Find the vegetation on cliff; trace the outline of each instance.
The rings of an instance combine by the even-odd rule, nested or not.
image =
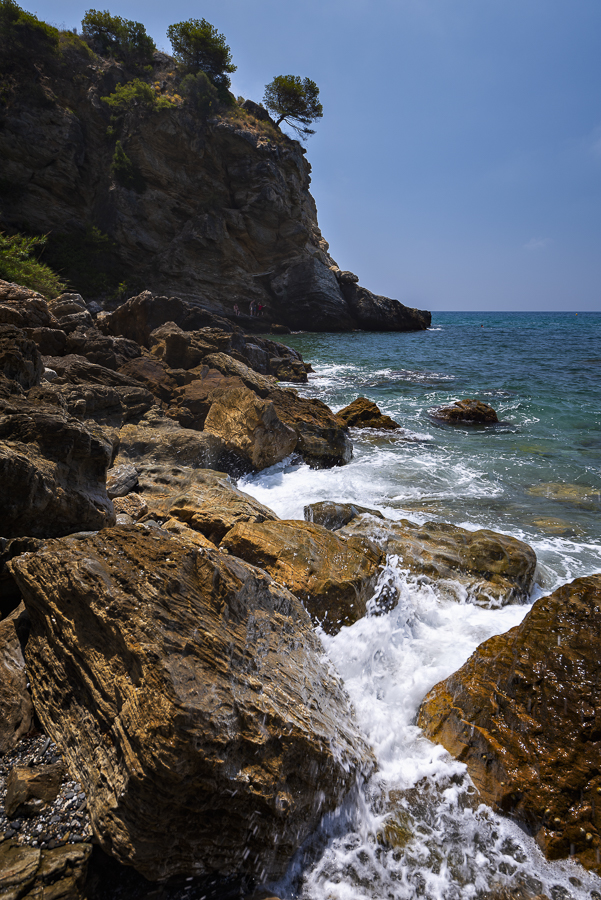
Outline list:
[[[43,247],[47,240],[47,236],[27,236],[19,234],[9,235],[0,232],[0,279],[10,282],[15,282],[37,291],[49,298],[55,297],[65,289],[65,284],[51,268],[38,260],[35,256]]]
[[[318,98],[319,90],[315,82],[308,78],[302,80],[298,75],[277,76],[266,86],[264,98],[265,106],[278,117],[276,123],[277,127],[284,121],[302,137],[315,133],[313,129],[307,127],[317,119],[323,117],[323,107]]]

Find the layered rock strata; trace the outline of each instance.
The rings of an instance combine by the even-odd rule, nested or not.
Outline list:
[[[483,643],[460,670],[432,689],[421,706],[418,723],[432,739],[442,744],[466,766],[483,800],[526,826],[550,860],[575,855],[584,866],[601,874],[600,856],[601,842],[601,721],[599,699],[601,671],[597,649],[601,620],[601,575],[577,579],[536,602],[520,625]]]
[[[80,776],[97,840],[108,851],[152,880],[182,874],[247,872],[266,880],[281,877],[291,856],[327,811],[335,808],[360,774],[374,767],[371,754],[353,721],[349,702],[337,675],[324,662],[323,651],[300,601],[262,571],[214,550],[194,550],[166,532],[119,527],[91,536],[50,541],[35,554],[17,557],[10,565],[32,620],[26,652],[36,707],[49,734],[60,743],[68,763]]]

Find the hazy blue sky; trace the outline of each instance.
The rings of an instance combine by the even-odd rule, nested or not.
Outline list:
[[[143,22],[159,47],[169,51],[165,27],[183,19],[205,17],[227,36],[238,70],[231,81],[234,92],[261,101],[265,83],[278,73],[313,77],[320,87],[325,116],[307,145],[321,228],[340,267],[357,272],[363,285],[408,304],[433,309],[601,309],[601,3],[597,0],[303,0],[207,0],[203,3],[111,0],[110,12]],[[88,4],[74,1],[35,0],[23,7],[58,25],[77,27]]]

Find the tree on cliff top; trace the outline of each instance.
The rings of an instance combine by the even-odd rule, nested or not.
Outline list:
[[[9,62],[19,61],[24,57],[29,61],[34,57],[44,57],[57,53],[59,44],[59,33],[58,29],[41,21],[35,16],[25,11],[13,0],[0,0],[0,50],[2,54],[2,62]]]
[[[172,45],[175,59],[193,71],[203,70],[215,86],[229,88],[230,80],[227,73],[233,73],[237,68],[232,62],[230,49],[225,40],[225,36],[217,32],[216,28],[204,19],[192,19],[171,25],[167,28],[167,35]]]
[[[302,79],[298,76],[288,75],[277,76],[265,87],[264,102],[265,106],[279,117],[275,123],[279,126],[284,120],[302,138],[315,133],[313,129],[306,127],[314,121],[323,116],[323,107],[318,98],[319,90],[315,82],[308,78]]]
[[[86,12],[82,21],[82,28],[83,36],[94,51],[100,55],[121,57],[127,62],[138,64],[151,62],[153,54],[156,48],[154,41],[146,32],[145,26],[141,23],[111,15],[108,10],[100,12],[91,8]]]

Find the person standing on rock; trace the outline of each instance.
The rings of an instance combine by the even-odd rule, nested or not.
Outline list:
[[[249,313],[251,317],[254,317],[256,313],[256,301],[252,300],[249,305]]]

